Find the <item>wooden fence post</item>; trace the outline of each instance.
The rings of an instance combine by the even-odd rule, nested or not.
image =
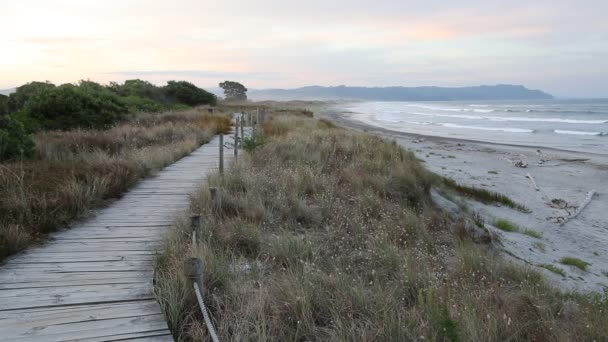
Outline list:
[[[197,246],[196,245],[201,239],[201,216],[199,215],[192,215],[191,218],[192,238],[192,242],[193,246]]]
[[[192,257],[192,258],[187,259],[184,266],[184,270],[186,275],[193,283],[197,283],[201,289],[203,288],[202,284],[203,280],[202,278],[203,272],[203,263],[201,259]]]
[[[241,139],[244,139],[245,138],[244,131],[244,127],[245,123],[244,121],[244,117],[242,114],[240,118],[241,122],[240,128],[241,130]],[[242,148],[242,143],[241,146]]]
[[[224,143],[224,135],[222,132],[219,136],[219,171],[223,176],[224,168],[224,149],[223,151]]]
[[[235,124],[234,141],[234,154],[235,158],[238,157],[239,133],[239,122],[238,115],[235,120]]]

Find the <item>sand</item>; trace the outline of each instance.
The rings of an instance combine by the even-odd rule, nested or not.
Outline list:
[[[513,146],[437,137],[429,137],[387,130],[351,119],[347,113],[334,106],[329,106],[320,111],[319,115],[340,125],[374,134],[397,141],[401,145],[415,153],[432,172],[451,178],[461,184],[483,188],[506,195],[516,202],[523,204],[530,209],[531,213],[524,213],[505,207],[484,204],[471,200],[465,200],[470,208],[480,214],[493,232],[499,235],[497,247],[501,249],[506,257],[532,266],[545,274],[550,282],[563,289],[584,292],[603,292],[608,286],[608,155],[589,154],[534,147]],[[596,192],[591,201],[577,217],[562,225],[549,218],[569,215],[565,209],[553,208],[547,204],[553,199],[563,199],[570,206],[578,207],[592,189]],[[506,219],[520,226],[542,233],[541,239],[515,232],[505,232],[490,226],[496,219]],[[590,264],[585,272],[573,266],[560,264],[559,260],[565,257],[576,257]],[[541,264],[550,264],[564,271],[565,277],[542,268]],[[517,161],[528,163],[526,168],[515,167]],[[533,177],[539,189],[535,189],[527,174]],[[574,159],[583,159],[586,161],[571,161]]]

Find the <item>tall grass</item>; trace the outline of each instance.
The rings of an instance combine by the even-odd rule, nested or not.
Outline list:
[[[175,336],[184,341],[209,340],[189,284],[182,273],[183,261],[193,254],[205,261],[205,298],[222,341],[480,341],[576,341],[599,340],[608,335],[608,301],[601,297],[565,296],[548,287],[539,274],[530,269],[506,263],[490,251],[483,251],[461,234],[461,227],[435,208],[430,199],[431,175],[407,152],[396,145],[371,136],[343,130],[313,119],[289,116],[275,116],[264,126],[265,142],[239,158],[223,177],[214,175],[192,200],[192,212],[203,214],[205,235],[199,248],[190,245],[187,224],[180,223],[157,264],[157,284],[158,296]],[[217,195],[212,198],[208,187],[215,187]]]
[[[33,137],[36,143],[35,159],[16,162],[0,164],[0,259],[16,252],[48,233],[66,225],[73,220],[87,214],[90,209],[103,205],[104,200],[117,197],[139,179],[156,171],[182,157],[210,139],[217,132],[227,132],[230,128],[230,120],[225,114],[210,115],[194,110],[182,112],[173,112],[151,115],[138,115],[132,120],[107,130],[77,130],[65,132],[40,132]]]

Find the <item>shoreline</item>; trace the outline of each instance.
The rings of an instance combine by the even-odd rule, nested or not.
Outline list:
[[[366,132],[377,131],[383,134],[408,136],[420,139],[449,141],[456,143],[470,143],[515,149],[519,148],[529,150],[542,150],[555,153],[558,153],[589,157],[589,159],[595,158],[605,160],[602,162],[608,164],[608,154],[604,154],[591,152],[586,152],[562,149],[551,147],[531,145],[524,145],[492,142],[479,140],[449,137],[391,130],[387,128],[372,125],[359,120],[346,117],[344,114],[349,114],[354,112],[343,111],[333,105],[330,107],[324,107],[319,113],[322,118],[329,119],[339,122],[345,127]]]
[[[601,181],[608,179],[608,155],[562,150],[553,148],[496,143],[402,132],[371,125],[348,117],[348,112],[334,105],[328,105],[317,111],[320,117],[331,121],[340,126],[392,139],[415,154],[429,170],[442,176],[454,179],[458,183],[503,194],[531,209],[532,213],[521,213],[505,207],[486,205],[464,198],[467,207],[482,216],[491,231],[499,236],[501,248],[507,258],[517,259],[543,272],[552,283],[565,290],[575,290],[585,292],[601,292],[608,288],[608,221],[603,208],[608,208],[608,183]],[[569,215],[567,211],[580,204],[591,189],[597,193],[580,215],[563,226],[551,222],[550,218]],[[536,238],[521,233],[507,232],[494,228],[493,223],[498,220],[507,220],[519,226],[539,233],[542,237]],[[586,271],[560,263],[561,258],[576,257],[590,264]],[[571,207],[564,209],[557,209],[547,205],[554,199],[564,200]],[[548,264],[562,271],[565,276],[547,270]],[[516,161],[525,161],[527,168],[519,168],[514,165]],[[535,189],[528,176],[532,176],[540,189]]]

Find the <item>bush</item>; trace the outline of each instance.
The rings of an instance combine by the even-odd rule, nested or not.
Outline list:
[[[163,111],[165,108],[165,106],[151,99],[147,98],[140,97],[135,95],[131,95],[123,98],[122,100],[124,104],[127,108],[129,112],[133,113],[140,112],[155,113]]]
[[[167,97],[174,103],[183,103],[192,106],[207,104],[214,105],[217,103],[217,99],[215,95],[195,86],[194,84],[184,81],[169,81],[167,85],[163,88]]]
[[[137,79],[132,80],[127,80],[121,85],[117,83],[112,82],[108,88],[109,89],[114,92],[118,95],[124,97],[136,97],[151,100],[158,103],[166,103],[167,101],[164,91],[162,87],[158,87],[151,83],[143,80]]]
[[[7,115],[9,111],[8,110],[8,101],[9,97],[4,95],[0,94],[0,116]]]
[[[34,144],[31,138],[21,123],[10,115],[4,115],[0,117],[0,160],[3,160],[17,158],[22,156],[27,157],[33,153]]]
[[[82,82],[80,86],[66,84],[45,90],[32,96],[25,105],[24,112],[35,121],[36,129],[54,129],[65,130],[75,128],[105,128],[122,119],[128,108],[118,96],[105,88],[92,82]]]
[[[8,101],[8,113],[16,112],[22,110],[29,99],[36,95],[48,90],[55,88],[55,87],[52,83],[44,82],[32,82],[21,86],[17,88],[15,92],[10,95]]]

